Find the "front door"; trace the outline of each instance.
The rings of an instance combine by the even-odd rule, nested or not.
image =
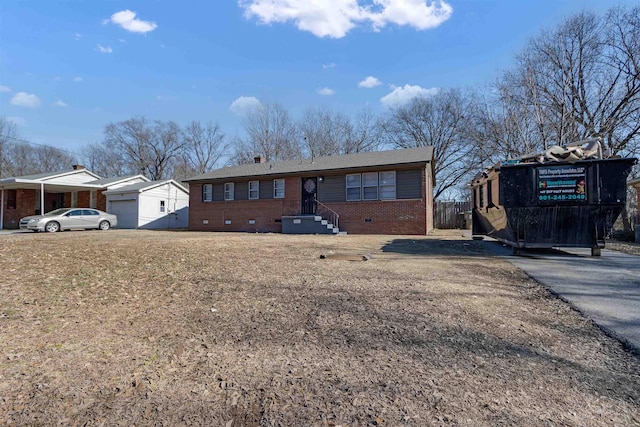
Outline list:
[[[303,214],[316,214],[316,204],[317,184],[317,180],[316,176],[311,178],[302,178],[302,189],[301,212]]]

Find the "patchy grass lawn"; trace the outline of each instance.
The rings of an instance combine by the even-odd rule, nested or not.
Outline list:
[[[484,243],[462,239],[457,232],[426,237],[386,236],[295,236],[259,234],[123,231],[73,232],[0,236],[0,425],[124,425],[299,426],[552,425],[640,425],[640,361],[588,321],[509,264],[486,253]],[[350,261],[369,254],[369,261]]]

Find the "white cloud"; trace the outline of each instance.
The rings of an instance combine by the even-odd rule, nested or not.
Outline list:
[[[0,93],[6,93],[11,92],[11,90],[10,88],[6,86],[0,85]]]
[[[259,106],[263,104],[255,97],[249,97],[241,96],[232,102],[229,109],[231,111],[235,114],[240,115],[244,114],[248,110]]]
[[[110,19],[103,21],[107,23],[111,22],[112,23],[120,26],[127,31],[138,33],[146,33],[155,30],[157,27],[157,23],[150,21],[144,21],[136,18],[136,12],[128,10],[123,10],[112,15]]]
[[[373,23],[375,31],[389,24],[393,24],[403,26],[410,26],[420,30],[435,28],[450,18],[453,12],[453,7],[443,0],[430,1],[420,0],[374,0],[375,3],[382,6],[382,11],[379,13],[372,13],[369,18]]]
[[[39,107],[41,102],[39,98],[36,95],[23,92],[19,92],[10,100],[13,105],[24,107],[33,108]]]
[[[8,121],[13,123],[18,126],[24,126],[26,125],[26,121],[24,118],[16,116],[10,116],[12,117],[7,117],[7,119]]]
[[[102,53],[112,53],[113,51],[111,47],[107,46],[105,47],[99,44],[97,44],[97,49]]]
[[[317,93],[324,96],[330,96],[336,93],[335,92],[333,89],[326,87],[318,89]]]
[[[372,88],[378,86],[382,84],[380,80],[373,76],[368,76],[358,84],[359,87],[364,88]]]
[[[424,96],[433,96],[438,92],[439,88],[432,88],[426,89],[419,86],[414,86],[406,84],[404,87],[392,87],[393,91],[381,98],[382,104],[388,107],[400,106],[408,102],[415,97]]]
[[[57,100],[53,105],[57,107],[67,107],[68,105],[64,102],[61,100]]]
[[[370,24],[376,32],[389,24],[414,27],[419,30],[423,30],[436,27],[449,19],[453,12],[453,8],[443,0],[373,0],[373,5],[370,1],[358,0],[328,0],[320,1],[298,0],[239,0],[240,7],[244,9],[244,15],[247,19],[256,17],[260,23],[267,24],[293,22],[298,29],[310,32],[318,37],[342,38],[352,29],[359,25]]]
[[[121,38],[117,40],[121,43],[126,43],[126,40]]]
[[[81,82],[83,80],[82,77],[77,76],[72,79],[76,82]]]
[[[74,33],[76,34],[74,36],[75,40],[80,40],[82,38],[82,34],[78,33]]]
[[[327,64],[322,64],[322,68],[325,69],[335,68],[338,65],[335,63],[329,63]]]

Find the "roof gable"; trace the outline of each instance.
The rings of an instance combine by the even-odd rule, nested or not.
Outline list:
[[[126,176],[121,177],[105,178],[98,179],[89,183],[94,184],[101,185],[109,189],[113,188],[117,188],[119,186],[124,186],[139,182],[149,182],[150,180],[144,176],[140,174],[136,175]]]
[[[165,180],[161,181],[154,181],[140,182],[120,187],[110,189],[102,194],[108,195],[110,194],[135,193],[141,193],[166,184],[169,184],[173,186],[187,194],[190,192],[184,187],[175,181],[173,180]]]
[[[64,183],[68,182],[79,183],[86,183],[93,180],[100,179],[100,176],[86,169],[79,169],[77,170],[37,174],[14,177],[15,180],[19,180],[38,181],[52,183]]]
[[[255,163],[218,169],[208,173],[183,180],[187,182],[191,181],[232,178],[316,172],[335,170],[344,170],[371,167],[393,166],[409,164],[429,163],[433,161],[433,148],[429,146],[416,148],[351,154],[321,157],[310,159],[285,161],[281,162]]]

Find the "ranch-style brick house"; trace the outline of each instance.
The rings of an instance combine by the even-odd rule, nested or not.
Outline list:
[[[265,162],[261,156],[255,158],[254,163],[220,169],[184,180],[189,184],[189,229],[201,231],[276,232],[299,234],[346,232],[356,234],[393,234],[424,235],[433,228],[433,187],[434,183],[433,148],[429,147],[340,155],[279,162]]]

